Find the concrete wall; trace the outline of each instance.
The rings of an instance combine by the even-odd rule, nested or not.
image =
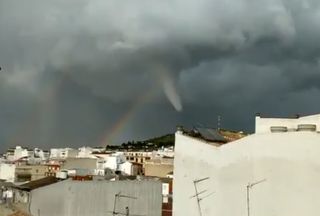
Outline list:
[[[97,159],[95,158],[67,158],[63,164],[62,163],[61,169],[96,169],[97,165]]]
[[[32,191],[31,202],[30,207],[32,215],[37,215],[40,211],[40,215],[51,216],[101,216],[112,215],[115,194],[120,192],[124,195],[127,195],[137,197],[137,199],[119,198],[116,211],[121,212],[125,212],[125,207],[128,206],[132,215],[159,216],[161,215],[162,196],[161,191],[161,182],[155,181],[96,181],[80,182],[68,180],[61,182],[37,189]]]
[[[145,166],[145,174],[146,176],[150,176],[167,177],[168,173],[173,171],[173,165],[171,164],[160,164],[146,163]]]
[[[47,172],[48,172],[48,166],[44,165],[19,165],[21,166],[17,166],[15,172],[15,181],[32,181],[43,178],[45,177]],[[28,177],[28,179],[25,178]],[[29,178],[30,176],[30,180]]]
[[[255,134],[219,147],[214,146],[201,140],[176,133],[174,178],[173,209],[174,216],[195,216],[199,214],[196,198],[191,198],[195,193],[193,181],[201,178],[210,177],[210,179],[197,183],[198,191],[207,190],[201,197],[214,193],[200,201],[200,206],[203,216],[210,216],[215,215],[224,216],[247,215],[247,206],[246,185],[266,178],[266,181],[253,187],[250,191],[251,201],[251,215],[268,216],[288,216],[299,215],[318,216],[320,211],[320,189],[319,185],[320,175],[320,134],[313,132],[302,132]]]
[[[284,126],[288,128],[288,130],[296,130],[298,126],[298,124],[315,124],[317,127],[317,131],[320,131],[320,115],[309,115],[311,116],[306,116],[298,118],[263,118],[259,116],[256,116],[255,133],[270,133],[270,127],[273,126]]]

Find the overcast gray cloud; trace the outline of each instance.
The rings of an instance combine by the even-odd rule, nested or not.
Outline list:
[[[222,127],[252,131],[254,113],[260,112],[272,115],[291,115],[297,113],[307,114],[319,112],[318,103],[320,80],[319,62],[320,52],[320,2],[316,0],[239,0],[235,1],[203,0],[198,1],[174,0],[154,1],[146,0],[138,1],[126,0],[122,1],[88,0],[54,1],[32,0],[27,2],[0,0],[0,63],[3,69],[0,76],[0,150],[15,144],[44,147],[57,146],[103,145],[107,142],[119,142],[129,139],[138,139],[174,131],[175,125],[182,124],[189,126],[199,124],[215,126],[218,114],[222,116]]]

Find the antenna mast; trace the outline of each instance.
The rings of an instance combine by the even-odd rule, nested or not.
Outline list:
[[[221,117],[222,116],[218,115],[217,120],[217,129],[220,130],[221,126]]]
[[[250,216],[251,211],[249,210],[251,210],[250,207],[250,189],[252,189],[252,187],[258,184],[262,183],[266,181],[266,179],[262,179],[262,180],[254,182],[255,183],[248,183],[246,187],[247,191],[246,189],[247,197],[247,215]]]
[[[196,194],[190,197],[191,198],[196,198],[198,207],[199,215],[199,216],[203,216],[202,215],[201,203],[200,202],[204,199],[212,195],[215,192],[213,192],[201,197],[200,195],[202,195],[208,191],[206,190],[199,191],[198,186],[199,183],[205,181],[209,179],[209,177],[205,177],[207,178],[198,179],[193,181],[194,186]]]
[[[125,211],[124,213],[120,212],[117,211],[117,204],[121,197],[122,198],[133,199],[137,199],[137,197],[121,194],[121,192],[117,193],[116,193],[114,198],[114,202],[113,211],[109,211],[110,214],[111,212],[113,216],[119,215],[130,216],[143,216],[145,215],[141,215],[131,214],[129,213],[130,211],[128,206],[125,207]]]

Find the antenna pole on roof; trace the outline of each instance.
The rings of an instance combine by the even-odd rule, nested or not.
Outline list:
[[[198,207],[199,216],[202,216],[201,201],[209,196],[210,196],[215,192],[211,193],[208,193],[210,194],[205,195],[206,192],[208,192],[208,190],[199,191],[198,184],[201,182],[205,181],[209,179],[209,177],[204,177],[206,178],[198,179],[194,180],[193,182],[195,190],[195,195],[194,195],[189,198],[196,198]],[[200,196],[201,195],[203,196]]]
[[[266,179],[262,179],[262,180],[254,182],[255,183],[248,183],[246,187],[247,201],[247,215],[250,216],[251,211],[250,210],[250,189],[252,189],[252,187],[256,185],[266,181]]]
[[[221,117],[222,116],[218,115],[217,120],[217,129],[220,130],[221,126]]]
[[[120,200],[121,202],[120,198],[135,199],[139,199],[137,197],[121,194],[121,192],[119,192],[115,194],[114,199],[113,211],[109,211],[110,214],[111,212],[113,216],[121,215],[130,216],[129,212],[129,208],[128,205],[125,209],[126,211],[125,213],[117,212],[117,206],[118,208],[117,204]],[[144,216],[142,215],[130,215],[133,216]]]

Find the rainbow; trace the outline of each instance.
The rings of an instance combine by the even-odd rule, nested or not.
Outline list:
[[[127,111],[127,112],[123,114],[120,119],[113,125],[113,127],[106,132],[101,142],[101,146],[106,146],[107,144],[111,144],[111,143],[123,130],[128,123],[134,116],[139,109],[146,103],[151,99],[155,91],[156,90],[150,90],[152,91],[147,91],[139,96],[131,105]]]
[[[157,81],[154,86],[156,86],[149,91],[147,91],[142,94],[133,102],[129,108],[126,113],[123,114],[119,120],[115,123],[111,129],[104,133],[105,134],[102,139],[100,143],[101,143],[100,146],[105,146],[112,143],[119,135],[123,130],[128,123],[135,115],[141,107],[151,99],[159,88],[163,88],[163,84],[169,80],[171,80],[171,78],[167,71],[162,68],[163,67],[158,66],[158,73],[156,73],[157,77]],[[175,106],[169,98],[168,98],[171,103]]]

